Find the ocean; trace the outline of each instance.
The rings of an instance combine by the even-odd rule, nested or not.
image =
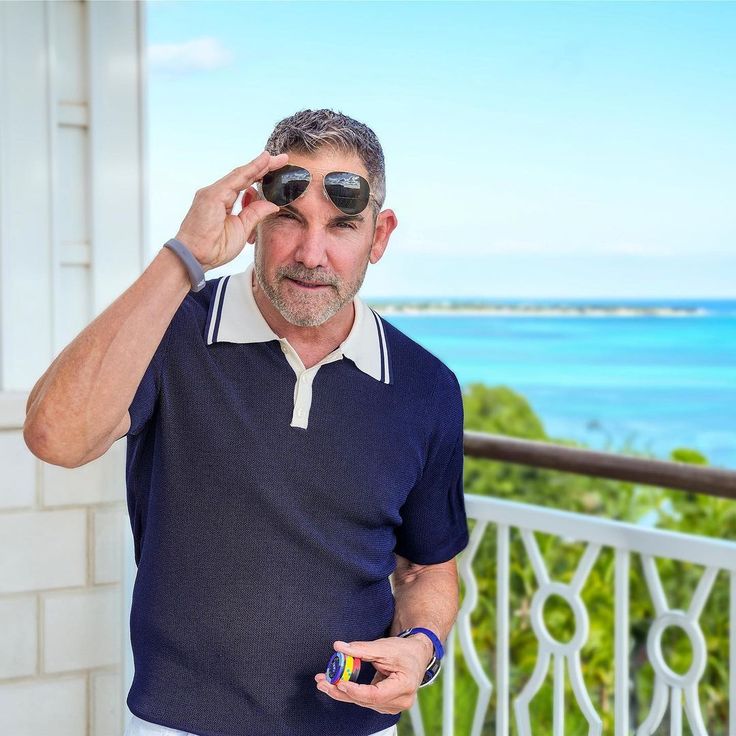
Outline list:
[[[702,316],[506,316],[475,314],[383,314],[384,318],[432,352],[455,372],[463,388],[472,382],[507,386],[526,397],[551,437],[579,440],[595,450],[623,451],[624,445],[666,460],[675,447],[690,447],[704,454],[712,465],[736,470],[736,300],[652,299],[565,299],[545,300],[513,299],[485,300],[492,304],[591,304],[611,306],[697,307],[706,310]]]

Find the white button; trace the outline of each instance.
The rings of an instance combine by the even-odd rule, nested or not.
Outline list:
[[[283,343],[281,346],[283,352],[286,353],[287,351],[287,349],[285,345]]]
[[[307,383],[309,380],[308,376],[304,375],[302,375],[301,379],[303,383]]]
[[[297,411],[297,415],[300,416],[304,415],[303,414],[303,412],[301,409]]]

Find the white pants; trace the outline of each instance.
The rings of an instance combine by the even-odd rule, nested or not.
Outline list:
[[[124,736],[197,736],[192,734],[183,731],[148,722],[134,715],[133,714],[125,730]],[[395,725],[389,728],[373,734],[370,736],[398,736],[397,726]]]

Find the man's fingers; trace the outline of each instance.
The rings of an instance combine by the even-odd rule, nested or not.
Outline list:
[[[250,163],[235,169],[213,185],[214,191],[218,192],[218,197],[224,198],[227,214],[230,214],[238,198],[239,192],[250,188],[252,184],[261,179],[268,171],[277,169],[285,165],[289,155],[285,153],[273,156],[264,151]],[[249,221],[246,215],[246,219],[240,218],[248,236],[259,220]]]
[[[322,681],[317,683],[317,689],[336,700],[339,700],[343,702],[352,702],[350,697],[345,693],[338,690],[336,686],[325,679]]]
[[[366,707],[391,708],[393,699],[403,696],[405,688],[394,679],[391,683],[388,678],[375,685],[360,685],[356,683],[341,680],[332,685],[328,680],[324,679],[317,682],[317,689],[335,699],[344,702],[351,702]]]
[[[386,639],[380,639],[373,641],[357,641],[348,643],[341,641],[336,641],[332,644],[335,650],[367,661],[374,661],[382,659],[391,659],[390,652],[386,650]]]
[[[346,681],[339,681],[335,686],[339,692],[346,696],[355,703],[366,706],[380,705],[387,706],[406,695],[406,685],[399,678],[388,677],[375,684],[362,684]]]
[[[228,174],[216,182],[213,187],[226,189],[227,191],[237,193],[249,187],[264,176],[268,171],[277,169],[285,165],[288,159],[288,154],[284,153],[273,156],[264,150],[260,155],[247,164],[235,168]]]
[[[241,210],[237,215],[243,224],[246,240],[251,241],[251,236],[254,231],[257,224],[268,216],[277,212],[280,208],[276,205],[266,200],[255,200]]]
[[[387,675],[377,670],[370,684],[375,685],[388,677]]]
[[[322,672],[314,676],[316,688],[330,697],[341,702],[349,702],[381,712],[395,714],[412,706],[416,688],[409,687],[407,679],[394,673],[379,679],[377,675],[369,686],[353,682],[340,680],[333,686]]]

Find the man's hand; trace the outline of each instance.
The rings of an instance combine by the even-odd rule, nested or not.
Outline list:
[[[324,672],[315,675],[316,687],[334,699],[370,708],[381,713],[396,714],[408,709],[414,704],[417,690],[422,681],[431,657],[428,653],[427,640],[422,636],[413,636],[405,638],[391,637],[371,641],[346,643],[337,640],[333,646],[336,651],[371,662],[377,672],[370,684],[341,681],[334,685],[329,683]]]
[[[197,191],[192,204],[176,236],[193,254],[205,271],[232,261],[240,253],[247,242],[253,242],[252,234],[257,224],[263,219],[279,210],[278,206],[261,198],[255,199],[236,215],[231,213],[241,191],[246,190],[268,172],[282,167],[288,162],[288,154],[284,153],[273,156],[264,151],[250,163],[236,168],[216,182]]]

